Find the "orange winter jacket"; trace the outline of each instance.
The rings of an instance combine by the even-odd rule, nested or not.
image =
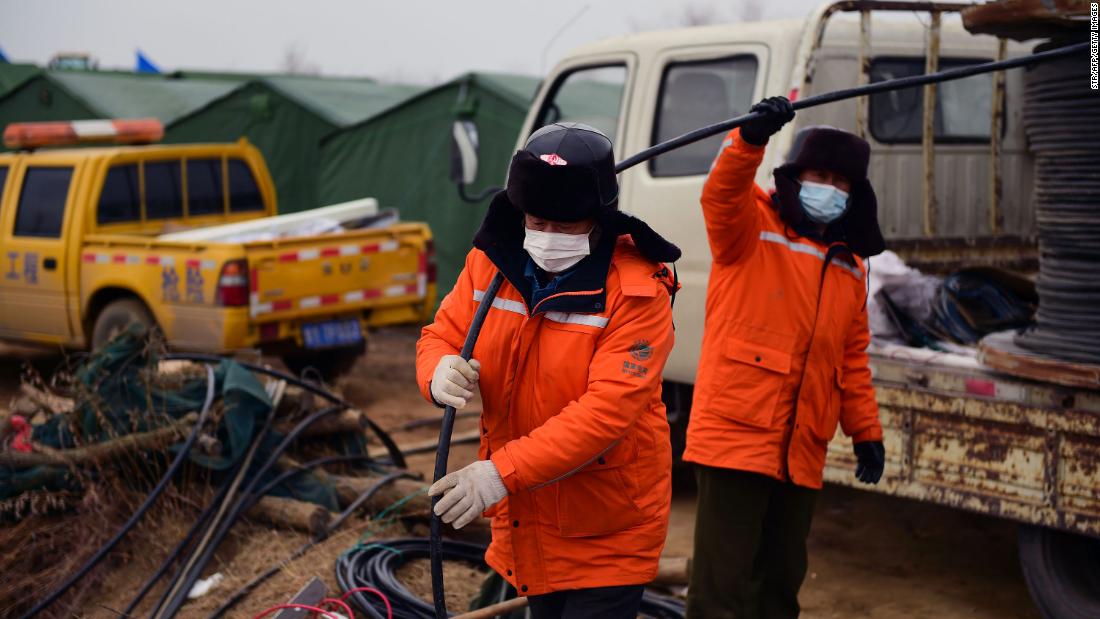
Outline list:
[[[866,350],[870,337],[867,324],[865,274],[862,262],[850,253],[795,234],[781,220],[769,194],[753,182],[765,148],[744,142],[736,128],[729,135],[705,184],[701,200],[713,259],[708,287],[704,335],[683,459],[709,466],[752,471],[811,488],[821,488],[827,445],[839,426],[856,442],[882,439]]]
[[[493,460],[510,495],[485,513],[492,518],[492,541],[485,560],[524,595],[537,595],[559,590],[647,583],[655,577],[667,530],[671,494],[669,429],[661,396],[661,372],[674,341],[666,267],[644,259],[625,235],[583,261],[585,268],[566,279],[556,293],[528,308],[521,266],[503,269],[507,278],[491,306],[472,356],[481,362],[479,387],[483,403],[479,458]],[[473,315],[498,267],[483,250],[472,250],[453,290],[444,298],[432,324],[424,328],[417,347],[417,376],[424,396],[430,400],[430,379],[441,356],[459,353]]]

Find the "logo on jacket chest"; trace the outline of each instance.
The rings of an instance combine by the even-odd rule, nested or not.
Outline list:
[[[649,359],[652,354],[652,350],[649,341],[645,339],[641,339],[634,342],[629,351],[632,358],[638,361],[644,361]]]

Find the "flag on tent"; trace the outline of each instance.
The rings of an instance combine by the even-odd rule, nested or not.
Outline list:
[[[136,50],[136,64],[135,71],[139,73],[161,73],[161,70],[147,57],[140,50]]]

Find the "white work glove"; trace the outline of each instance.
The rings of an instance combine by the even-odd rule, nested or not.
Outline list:
[[[473,389],[479,379],[480,362],[473,359],[467,362],[457,355],[445,355],[440,360],[435,368],[431,382],[431,396],[439,404],[446,406],[454,406],[457,410],[463,408],[473,396]]]
[[[448,474],[432,485],[428,492],[429,496],[444,495],[435,506],[434,511],[446,523],[454,522],[454,528],[460,529],[480,516],[485,510],[503,500],[507,495],[507,490],[494,464],[489,460],[479,460],[455,472]]]

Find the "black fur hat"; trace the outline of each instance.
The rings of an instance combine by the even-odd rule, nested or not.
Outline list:
[[[849,210],[841,217],[827,226],[823,240],[828,243],[843,242],[856,254],[865,257],[876,255],[885,250],[885,243],[877,219],[877,200],[872,186],[867,177],[870,153],[870,146],[866,141],[851,133],[830,126],[818,125],[804,128],[797,133],[785,163],[773,170],[776,189],[775,197],[781,218],[792,228],[802,234],[807,235],[809,223],[800,204],[799,195],[801,184],[798,179],[800,173],[807,169],[827,170],[845,176],[851,183]]]
[[[618,211],[618,189],[612,145],[610,139],[593,127],[578,123],[554,123],[538,130],[527,140],[524,149],[516,152],[511,162],[506,189],[494,198],[481,229],[475,239],[475,245],[480,247],[494,239],[523,234],[522,213],[553,221],[571,222],[593,218],[599,225],[603,236],[612,240],[623,234],[630,234],[638,250],[651,261],[670,262],[680,258],[680,250],[639,219]],[[505,207],[511,207],[516,216],[503,212]]]
[[[595,217],[600,209],[611,207],[617,202],[618,190],[613,150],[610,139],[593,127],[578,123],[555,123],[541,128],[532,134],[522,150],[516,152],[510,166],[506,191],[511,202],[523,212],[553,221],[571,222]]]

